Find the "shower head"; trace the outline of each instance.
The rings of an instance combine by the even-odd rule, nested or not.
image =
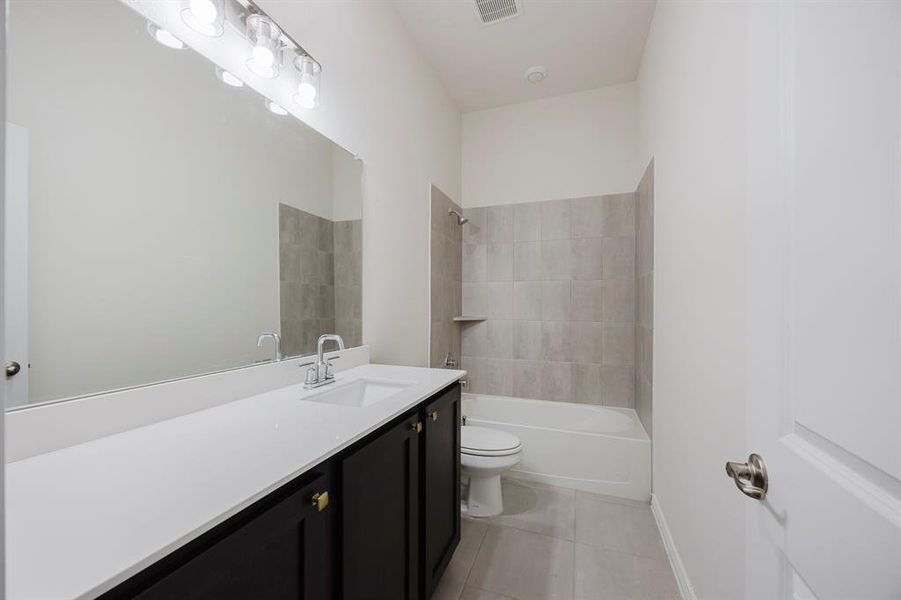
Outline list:
[[[454,214],[457,220],[457,224],[461,226],[469,221],[469,219],[463,216],[457,211],[453,209],[449,209],[448,214]]]

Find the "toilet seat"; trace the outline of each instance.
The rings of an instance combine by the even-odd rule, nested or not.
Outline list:
[[[508,456],[519,453],[521,449],[520,440],[514,435],[504,431],[476,426],[463,426],[461,430],[461,454],[473,456]]]

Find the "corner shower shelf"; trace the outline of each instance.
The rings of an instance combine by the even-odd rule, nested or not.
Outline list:
[[[479,316],[456,316],[452,318],[454,322],[459,322],[463,323],[470,322],[476,322],[485,321],[487,317]]]

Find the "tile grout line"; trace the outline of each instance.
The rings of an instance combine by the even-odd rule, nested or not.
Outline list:
[[[456,600],[460,600],[465,590],[469,583],[469,579],[477,561],[480,551],[491,525],[486,522],[486,527],[475,550],[472,562],[467,570],[463,585]]]

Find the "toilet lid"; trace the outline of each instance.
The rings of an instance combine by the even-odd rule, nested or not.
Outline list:
[[[521,444],[519,439],[514,435],[504,431],[476,426],[463,426],[461,430],[461,452],[471,454],[479,454],[489,452],[493,454],[518,450]]]

